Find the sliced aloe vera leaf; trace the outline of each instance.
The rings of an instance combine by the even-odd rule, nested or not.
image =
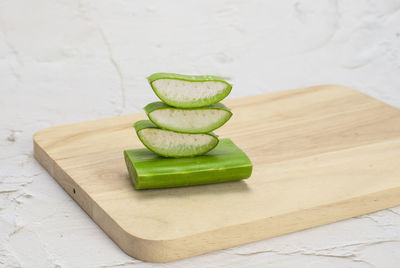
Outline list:
[[[209,106],[198,108],[191,108],[185,109],[172,107],[162,102],[154,102],[147,105],[144,109],[150,120],[160,128],[183,133],[205,133],[210,132],[220,127],[228,121],[232,115],[231,111],[226,106],[221,103],[214,104]]]
[[[124,153],[126,164],[133,184],[136,189],[162,188],[215,183],[245,179],[250,177],[252,172],[252,164],[248,156],[229,139],[221,139],[216,148],[205,155],[187,158],[166,158],[160,157],[146,149],[125,150]]]
[[[159,155],[167,157],[187,157],[201,155],[213,149],[218,143],[218,138],[214,133],[194,134],[179,133],[167,130],[160,129],[149,120],[142,120],[135,123],[134,127],[139,138],[144,145],[150,150]]]
[[[230,92],[233,86],[217,76],[205,75],[185,75],[169,73],[157,73],[148,77],[148,80],[154,92],[162,101],[171,106],[182,108],[193,108],[211,105],[220,101],[226,97]]]

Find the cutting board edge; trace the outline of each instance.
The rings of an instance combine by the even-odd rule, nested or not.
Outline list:
[[[400,204],[400,187],[380,191],[372,194],[357,197],[342,201],[334,205],[329,204],[288,213],[241,224],[226,227],[170,240],[148,240],[159,244],[153,246],[151,254],[154,254],[154,246],[162,246],[155,252],[166,252],[170,251],[174,255],[162,256],[141,256],[136,258],[146,261],[153,262],[168,262],[204,254],[215,251],[234,247],[271,238],[333,223],[397,206]],[[369,207],[360,213],[351,212],[357,205],[363,205]],[[305,215],[311,216],[303,224],[299,224],[299,220]],[[335,215],[330,218],[328,217],[323,220],[322,214],[330,214]],[[349,213],[343,217],[344,211]],[[294,217],[299,219],[296,221],[292,221]],[[278,223],[287,222],[280,226]],[[186,251],[190,251],[190,253],[182,254]],[[296,225],[295,229],[290,226]],[[297,214],[303,216],[298,218]],[[335,213],[335,211],[340,211],[340,213]],[[225,243],[221,245],[221,240]],[[390,200],[386,199],[390,196]],[[208,247],[205,246],[206,242]]]
[[[34,157],[50,174],[60,185],[116,244],[128,255],[137,259],[149,262],[168,262],[211,252],[257,241],[314,227],[354,217],[392,207],[400,204],[400,187],[388,189],[364,196],[360,196],[333,204],[324,205],[317,207],[305,209],[237,225],[231,226],[167,240],[157,240],[138,237],[128,232],[116,222],[81,188],[72,179],[42,148],[34,138]],[[361,206],[365,206],[362,213],[352,212],[357,210]],[[294,230],[291,222],[297,226]]]

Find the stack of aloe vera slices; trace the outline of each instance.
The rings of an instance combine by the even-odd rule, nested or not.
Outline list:
[[[163,73],[157,73],[150,76],[148,79],[155,93],[164,102],[154,102],[147,105],[144,109],[150,120],[143,120],[135,123],[135,127],[138,137],[147,148],[155,153],[165,157],[185,157],[201,155],[206,153],[214,148],[219,142],[218,138],[212,131],[218,128],[227,122],[232,115],[229,109],[224,105],[218,102],[224,98],[230,93],[232,86],[228,83],[220,78],[213,76],[193,76]]]
[[[220,140],[212,131],[222,126],[231,118],[232,114],[229,108],[219,102],[231,92],[232,86],[221,78],[209,75],[201,76],[196,76],[165,73],[156,73],[147,78],[155,94],[159,97],[161,101],[150,103],[144,109],[150,120],[142,120],[135,123],[134,127],[140,140],[149,150],[162,157],[161,158],[142,149],[125,151],[125,158],[134,186],[138,189],[168,187],[191,185],[242,179],[250,176],[252,168],[251,162],[246,155],[229,139]],[[191,172],[194,176],[190,179]],[[159,170],[154,170],[157,166]]]

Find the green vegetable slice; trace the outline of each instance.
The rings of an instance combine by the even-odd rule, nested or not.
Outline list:
[[[201,155],[213,149],[217,145],[219,140],[216,135],[212,133],[196,134],[191,134],[179,133],[167,130],[160,129],[149,120],[142,120],[135,123],[134,127],[139,138],[144,145],[150,150],[159,155],[167,157],[185,157]]]
[[[226,97],[230,92],[233,86],[217,76],[205,75],[185,75],[169,73],[157,73],[148,77],[148,80],[154,92],[162,101],[171,106],[182,108],[193,108],[211,105],[220,101]]]
[[[204,184],[246,179],[252,174],[252,165],[250,160],[244,152],[239,148],[229,139],[221,139],[219,143],[215,149],[204,155],[196,157],[184,158],[163,158],[145,149],[126,150],[124,153],[126,164],[135,189],[163,188]]]
[[[214,105],[198,108],[189,109],[175,108],[170,106],[162,102],[154,102],[147,105],[144,109],[150,120],[160,128],[183,133],[205,133],[210,132],[220,127],[228,121],[232,115],[229,109],[221,103],[213,104]]]

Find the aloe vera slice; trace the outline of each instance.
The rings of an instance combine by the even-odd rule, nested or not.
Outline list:
[[[225,98],[230,92],[233,86],[217,76],[203,75],[196,76],[192,75],[185,75],[169,73],[157,73],[148,77],[148,80],[154,92],[162,101],[171,106],[182,108],[193,108],[207,106],[218,102]]]
[[[189,109],[175,108],[170,106],[162,102],[154,102],[147,105],[144,109],[151,121],[160,128],[183,133],[205,133],[210,132],[220,127],[228,121],[232,115],[229,109],[221,103],[213,104],[214,105],[198,108]]]
[[[217,145],[219,140],[216,135],[212,133],[196,134],[179,133],[167,130],[160,129],[149,120],[142,120],[135,123],[134,127],[139,138],[144,145],[150,150],[159,155],[167,157],[187,157],[201,155],[213,149]]]
[[[215,149],[204,155],[190,158],[164,158],[157,155],[144,148],[143,149],[125,150],[124,155],[129,174],[135,188],[139,189],[160,188],[173,187],[215,183],[245,179],[251,176],[252,170],[252,165],[250,160],[244,152],[239,148],[229,139],[221,139],[219,143]]]

